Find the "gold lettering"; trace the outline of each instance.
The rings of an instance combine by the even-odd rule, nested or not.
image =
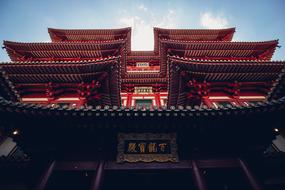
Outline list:
[[[146,143],[140,143],[138,144],[140,152],[141,153],[145,153],[145,151]]]
[[[136,146],[137,148],[136,143],[129,143],[128,146],[128,152],[137,152],[136,148]]]
[[[157,144],[155,143],[149,143],[148,148],[149,153],[156,153],[157,151]]]

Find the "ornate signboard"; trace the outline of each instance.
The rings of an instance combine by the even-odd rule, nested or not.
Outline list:
[[[136,66],[139,67],[149,67],[149,62],[136,62]]]
[[[157,134],[147,133],[139,134],[131,133],[133,134],[127,133],[118,133],[118,145],[117,162],[121,163],[124,162],[154,162],[152,161],[161,162],[178,162],[177,146],[176,141],[176,133],[162,134]]]
[[[153,93],[152,88],[153,87],[135,87],[134,92],[138,94],[144,94]]]

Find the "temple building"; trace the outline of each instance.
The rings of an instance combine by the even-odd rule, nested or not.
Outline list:
[[[272,56],[279,45],[277,40],[253,42],[238,42],[232,41],[236,28],[218,29],[172,29],[154,28],[154,51],[131,51],[131,28],[109,29],[62,29],[48,28],[51,42],[32,43],[4,41],[3,46],[12,61],[0,63],[0,190],[56,190],[60,189],[79,190],[140,189],[247,190],[278,190],[285,189],[285,124],[285,61],[272,61]]]

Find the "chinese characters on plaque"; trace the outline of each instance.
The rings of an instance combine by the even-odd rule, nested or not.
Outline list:
[[[124,162],[150,162],[154,161],[161,162],[178,162],[177,148],[176,139],[176,134],[172,133],[168,134],[153,134],[149,133],[137,134],[126,134],[120,133],[118,136],[118,152],[117,161],[121,163]]]
[[[170,141],[156,140],[126,140],[125,142],[125,146],[124,153],[127,154],[170,154]]]

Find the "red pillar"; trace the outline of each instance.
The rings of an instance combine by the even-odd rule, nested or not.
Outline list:
[[[91,190],[100,190],[102,185],[103,178],[104,172],[104,162],[102,161],[101,160],[98,164],[97,169],[94,176],[91,187]]]
[[[251,186],[253,189],[254,190],[260,190],[264,189],[262,187],[257,180],[248,167],[246,163],[246,161],[245,163],[242,159],[238,159],[239,162],[242,169],[244,173],[244,174],[249,182]]]
[[[44,190],[49,178],[51,175],[55,166],[55,161],[54,161],[50,163],[44,172],[43,176],[41,177],[39,182],[36,187],[36,190]]]
[[[199,190],[206,190],[208,189],[203,175],[202,174],[196,162],[197,161],[192,160],[192,168],[195,182],[198,189]]]
[[[127,96],[127,100],[126,107],[131,107],[132,99],[132,93],[128,93]]]
[[[161,106],[160,99],[160,94],[159,93],[155,93],[155,98],[156,106],[159,107]]]

